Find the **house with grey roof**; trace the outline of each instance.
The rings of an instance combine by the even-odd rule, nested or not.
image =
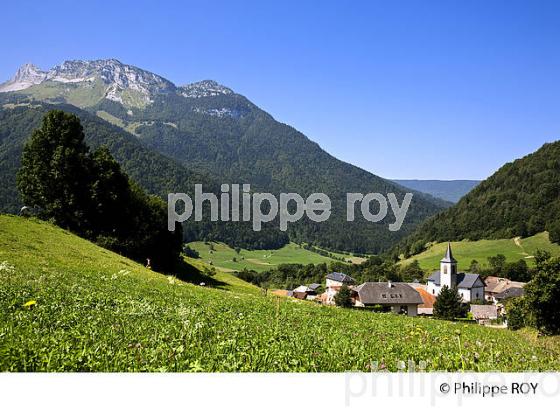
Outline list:
[[[418,305],[422,304],[423,300],[419,293],[411,286],[405,283],[381,282],[366,282],[353,288],[352,291],[355,306],[366,307],[376,306],[377,305],[388,308],[395,313],[405,314],[409,316],[417,316],[418,312]]]
[[[440,262],[440,270],[433,273],[428,279],[427,288],[428,292],[437,297],[444,286],[451,288],[456,287],[464,302],[472,302],[478,300],[483,300],[484,296],[484,290],[485,284],[480,275],[476,274],[461,272],[457,272],[457,260],[453,257],[450,243],[448,243],[446,254]]]
[[[334,304],[334,297],[338,292],[343,285],[351,286],[355,284],[355,280],[351,277],[343,273],[337,272],[331,272],[326,277],[326,285],[325,298],[324,300],[326,304]]]
[[[502,303],[507,299],[518,297],[520,297],[524,295],[524,288],[520,287],[511,287],[504,290],[504,291],[494,295],[492,300],[496,303]]]
[[[498,299],[502,299],[507,298],[510,293],[504,293],[512,288],[516,288],[519,290],[511,291],[512,297],[517,297],[514,295],[520,294],[522,295],[523,291],[518,289],[521,289],[527,284],[524,282],[513,281],[507,278],[493,276],[489,276],[484,279],[485,285],[485,299],[490,302],[498,303]],[[497,298],[495,297],[503,293],[505,294]]]
[[[313,283],[309,285],[309,289],[311,289],[311,290],[316,292],[321,286],[322,285],[317,283]]]
[[[470,307],[470,312],[475,320],[480,324],[486,324],[493,320],[498,319],[498,311],[497,306],[493,305],[478,305],[472,304]]]

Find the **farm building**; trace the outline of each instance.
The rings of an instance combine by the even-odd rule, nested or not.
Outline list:
[[[486,324],[493,320],[497,319],[498,315],[498,311],[497,306],[493,305],[470,305],[470,312],[475,320],[480,324]]]
[[[313,283],[308,286],[312,291],[313,291],[317,292],[318,290],[321,286],[322,285],[317,283]]]
[[[406,314],[409,316],[417,316],[418,310],[418,305],[424,303],[419,293],[409,285],[405,283],[379,282],[366,282],[354,288],[352,292],[355,300],[355,306],[365,307],[377,305],[390,308],[392,312]]]
[[[343,285],[351,286],[351,285],[355,284],[355,280],[351,277],[343,273],[335,272],[331,272],[326,277],[326,278],[325,304],[334,304],[334,297],[338,292]]]
[[[316,290],[312,289],[313,288],[303,285],[301,285],[293,290],[292,292],[292,296],[298,299],[306,300],[313,300],[315,299],[317,295]]]
[[[450,288],[456,287],[459,293],[465,302],[470,302],[484,299],[484,289],[485,285],[479,274],[457,272],[457,262],[453,257],[450,243],[448,243],[446,254],[440,262],[440,270],[433,273],[428,279],[427,289],[429,293],[433,294],[437,297],[444,285]]]
[[[523,282],[512,281],[506,278],[499,277],[493,276],[489,276],[484,280],[485,284],[485,299],[489,302],[497,303],[495,296],[500,294],[512,288],[521,289],[525,286],[525,283]]]

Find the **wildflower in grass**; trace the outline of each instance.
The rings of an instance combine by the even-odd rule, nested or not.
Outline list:
[[[37,304],[38,303],[34,300],[31,300],[27,301],[27,302],[23,304],[23,307],[31,309],[31,308]]]
[[[4,272],[10,274],[16,273],[15,272],[15,267],[7,262],[8,261],[4,261],[0,263],[0,272]]]

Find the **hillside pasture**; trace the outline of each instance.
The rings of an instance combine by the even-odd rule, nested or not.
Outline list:
[[[527,238],[519,238],[492,240],[466,241],[451,242],[453,256],[458,260],[458,269],[467,271],[472,260],[475,259],[484,267],[488,267],[488,263],[487,258],[499,254],[506,256],[507,262],[513,262],[523,259],[527,262],[529,266],[534,266],[534,254],[539,249],[548,251],[554,256],[560,256],[560,246],[550,242],[547,231]],[[400,262],[402,264],[408,264],[417,259],[422,269],[429,270],[434,270],[439,269],[439,262],[445,254],[447,242],[434,244],[425,251]]]

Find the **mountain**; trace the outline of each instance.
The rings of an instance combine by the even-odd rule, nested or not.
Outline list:
[[[422,180],[412,179],[408,180],[402,179],[393,179],[392,181],[397,183],[407,188],[413,189],[456,204],[460,199],[480,183],[478,180]]]
[[[161,77],[138,68],[112,60],[69,61],[44,72],[37,69],[20,69],[15,77],[0,87],[5,93],[5,104],[16,105],[36,101],[70,104],[88,111],[133,135],[145,147],[161,154],[187,169],[212,176],[214,180],[223,183],[250,183],[253,191],[269,192],[275,194],[282,192],[296,192],[305,197],[314,192],[323,192],[332,199],[332,215],[328,221],[319,224],[305,219],[289,226],[288,234],[291,241],[306,242],[325,248],[358,252],[376,253],[386,249],[412,231],[417,224],[445,207],[445,202],[416,191],[402,229],[397,232],[390,232],[387,226],[395,220],[388,217],[378,223],[371,223],[360,217],[353,222],[346,222],[346,193],[394,192],[400,203],[408,189],[333,157],[304,135],[288,125],[279,122],[244,97],[229,88],[209,80],[178,86]]]
[[[502,239],[531,236],[544,231],[549,231],[551,242],[560,242],[560,141],[545,144],[536,152],[506,164],[490,177],[479,184],[455,205],[427,220],[397,246],[395,251],[407,255],[422,252],[428,243],[458,240]]]
[[[54,105],[39,102],[16,104],[5,103],[5,96],[0,96],[0,163],[0,177],[3,182],[0,186],[0,212],[16,213],[23,204],[19,200],[16,184],[16,173],[19,168],[23,145],[34,129],[38,128],[44,115],[52,109],[62,109],[78,116],[85,131],[85,141],[93,150],[102,145],[107,146],[115,158],[130,177],[148,192],[166,199],[169,192],[184,192],[194,197],[194,184],[198,183],[203,184],[207,192],[219,193],[220,186],[211,176],[187,168],[173,160],[146,147],[134,136],[90,113],[73,106],[64,104]],[[215,223],[206,220],[198,223],[190,221],[184,224],[185,241],[200,240],[221,240],[233,247],[258,248],[276,248],[285,245],[288,241],[287,235],[269,227],[258,233],[253,232],[249,223]]]
[[[26,64],[20,68],[12,79],[0,85],[0,92],[21,91],[33,88],[32,93],[41,99],[57,101],[63,100],[78,106],[84,106],[104,98],[118,102],[128,107],[135,106],[144,106],[150,103],[155,95],[160,93],[177,92],[176,87],[170,82],[159,76],[141,69],[124,64],[114,59],[107,60],[83,61],[67,61],[47,71],[42,71],[32,64]]]

